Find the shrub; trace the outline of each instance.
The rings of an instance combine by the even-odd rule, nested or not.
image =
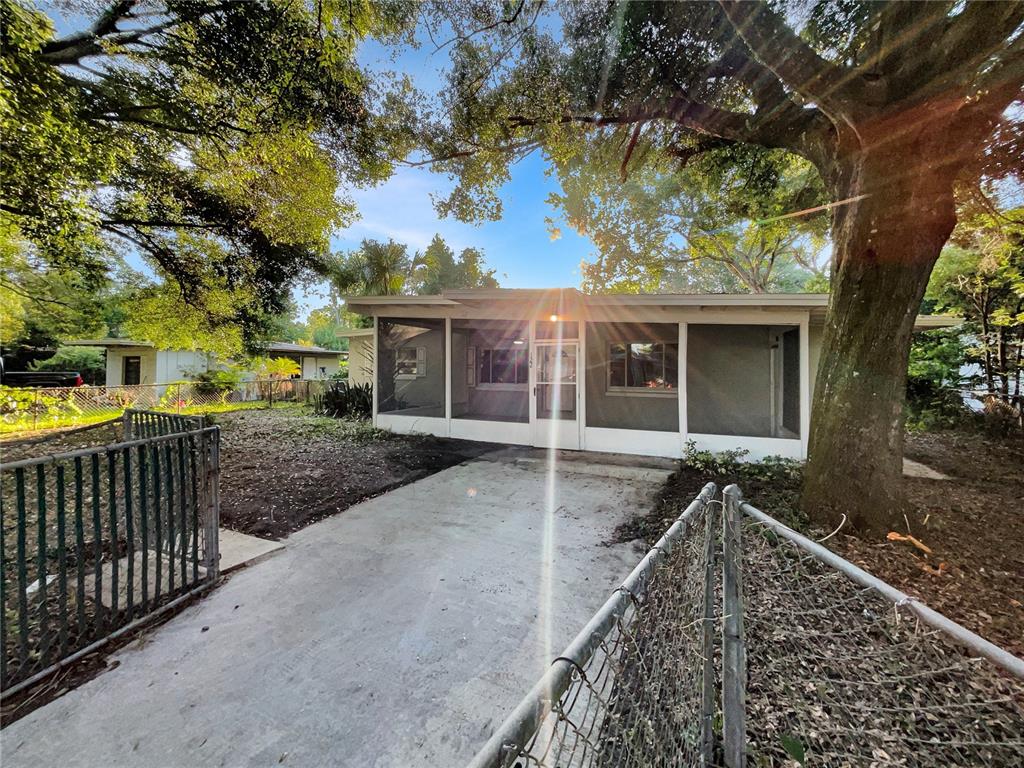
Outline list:
[[[372,414],[373,395],[372,385],[368,383],[360,384],[353,384],[346,380],[331,382],[322,394],[313,397],[313,405],[317,413],[338,418],[346,418],[369,419]]]
[[[27,367],[33,371],[72,371],[80,373],[86,383],[93,385],[105,383],[106,369],[105,354],[101,348],[95,347],[60,347],[51,357],[33,362]]]
[[[223,397],[240,386],[242,378],[241,372],[234,369],[226,369],[222,370],[212,370],[194,374],[192,386],[197,393],[204,395],[217,395]]]

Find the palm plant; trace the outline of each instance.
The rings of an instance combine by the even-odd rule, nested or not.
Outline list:
[[[367,239],[363,241],[359,249],[343,257],[334,271],[333,282],[341,294],[375,295],[396,295],[402,293],[411,268],[405,245],[390,240],[386,242]]]

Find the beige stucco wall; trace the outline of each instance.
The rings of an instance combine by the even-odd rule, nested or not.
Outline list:
[[[140,384],[147,384],[163,383],[157,381],[157,361],[158,351],[148,347],[108,347],[106,358],[106,386],[122,386],[123,368],[123,358],[135,356],[140,357]]]
[[[373,343],[372,336],[363,336],[361,337],[350,337],[349,342],[348,375],[349,381],[353,384],[367,384],[372,382],[373,374],[373,368],[372,347]]]
[[[321,356],[303,355],[301,365],[303,379],[326,379],[337,373],[339,365],[337,356]]]

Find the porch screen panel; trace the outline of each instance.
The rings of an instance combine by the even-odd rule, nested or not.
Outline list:
[[[512,320],[457,320],[452,321],[452,418],[459,419],[527,423],[529,419],[529,331],[526,323]]]
[[[378,320],[378,412],[399,415],[443,418],[445,414],[445,328],[443,320],[427,319],[382,319]]]
[[[687,410],[688,432],[698,434],[785,438],[799,438],[799,329],[791,326],[689,324],[687,328]]]
[[[679,372],[678,336],[680,327],[675,323],[601,323],[586,323],[586,427],[675,432],[679,430],[678,392]]]

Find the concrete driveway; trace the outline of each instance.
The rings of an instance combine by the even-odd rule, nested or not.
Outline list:
[[[359,505],[292,535],[281,554],[236,574],[200,603],[115,656],[119,666],[3,730],[1,737],[4,768],[23,766],[363,766],[459,765],[469,758],[640,557],[636,545],[602,545],[616,524],[647,505],[666,472],[640,472],[614,460],[577,455],[555,475],[555,514],[548,514],[549,479],[542,453],[506,452],[449,469]]]

